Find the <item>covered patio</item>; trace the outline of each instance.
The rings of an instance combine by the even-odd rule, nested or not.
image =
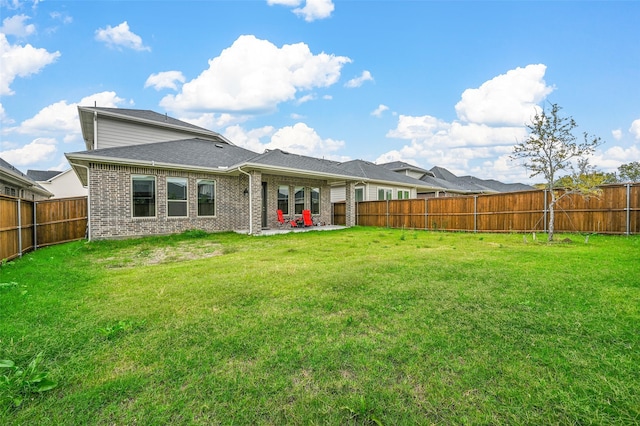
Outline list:
[[[348,227],[340,225],[317,225],[319,226],[300,227],[296,227],[284,226],[281,228],[270,228],[262,229],[260,234],[257,235],[263,236],[283,234],[290,233],[310,232],[317,231],[329,231],[345,229]],[[249,229],[241,229],[234,232],[241,234],[249,234]]]

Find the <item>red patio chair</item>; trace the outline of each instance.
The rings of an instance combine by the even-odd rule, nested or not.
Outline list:
[[[295,221],[293,220],[286,220],[281,209],[277,209],[277,219],[279,223],[280,228],[281,227],[288,223],[290,226],[295,227],[297,226]]]
[[[312,217],[310,210],[304,210],[302,211],[303,217],[302,215],[303,219],[304,227],[313,226],[313,222]]]

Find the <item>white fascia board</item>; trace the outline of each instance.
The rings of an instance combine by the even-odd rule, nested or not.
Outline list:
[[[231,169],[226,167],[222,168],[216,168],[196,166],[187,165],[172,163],[168,163],[145,160],[139,160],[120,158],[113,158],[100,156],[96,156],[89,154],[64,154],[72,165],[76,162],[83,162],[88,163],[92,162],[96,163],[143,167],[167,169],[204,172],[211,173],[228,173]]]
[[[321,177],[333,180],[350,181],[361,180],[363,178],[354,176],[309,171],[301,169],[282,167],[247,162],[232,167],[235,171],[239,167],[256,169],[257,170],[283,174],[308,176],[311,177]]]

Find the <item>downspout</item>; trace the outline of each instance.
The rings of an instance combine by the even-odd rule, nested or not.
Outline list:
[[[90,170],[88,166],[86,166],[79,164],[74,164],[74,166],[86,168],[87,172],[87,227],[87,237],[88,241],[91,241],[91,225],[90,227],[91,219],[91,211],[90,202],[91,198],[90,193]]]
[[[242,170],[240,166],[239,165],[238,170],[238,171],[248,176],[249,180],[249,234],[252,235],[253,233],[253,226],[252,228],[253,222],[252,199],[253,198],[252,189],[252,175]]]

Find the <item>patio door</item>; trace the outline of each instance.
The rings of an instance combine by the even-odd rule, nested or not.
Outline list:
[[[262,205],[261,210],[262,214],[261,225],[262,229],[267,227],[267,184],[266,182],[262,182]]]

